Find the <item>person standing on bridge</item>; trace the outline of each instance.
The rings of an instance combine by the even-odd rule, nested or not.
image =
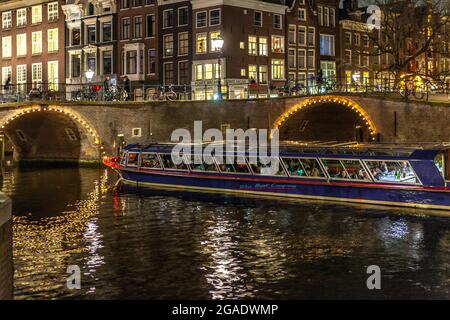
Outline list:
[[[124,78],[123,82],[124,84],[124,90],[126,91],[127,95],[127,96],[126,100],[130,100],[131,98],[131,84],[129,79],[127,75],[125,75]]]
[[[8,77],[4,85],[4,90],[8,92],[10,91],[11,87],[11,77],[9,74]]]

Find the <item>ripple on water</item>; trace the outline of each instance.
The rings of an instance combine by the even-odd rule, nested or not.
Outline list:
[[[138,194],[126,191],[114,192],[112,188],[116,181],[116,175],[109,171],[89,169],[54,169],[48,170],[15,170],[6,172],[1,189],[12,197],[14,204],[15,299],[82,298],[154,298],[158,299],[197,298],[231,299],[248,298],[450,298],[449,265],[450,234],[448,218],[428,217],[422,214],[406,215],[404,211],[309,202],[279,201],[218,195],[153,190]],[[369,292],[365,287],[366,267],[372,264],[380,265],[383,276],[383,293]],[[69,291],[66,287],[67,265],[79,265],[82,273],[82,290]]]

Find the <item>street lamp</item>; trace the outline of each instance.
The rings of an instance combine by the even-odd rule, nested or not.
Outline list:
[[[92,82],[91,81],[94,75],[94,71],[93,71],[90,69],[88,69],[85,73],[86,78],[88,82]]]
[[[212,40],[214,46],[219,53],[218,64],[218,72],[219,76],[218,81],[218,91],[217,98],[218,100],[222,100],[222,96],[221,79],[221,59],[220,54],[221,54],[224,42],[223,38],[219,34],[217,37]]]

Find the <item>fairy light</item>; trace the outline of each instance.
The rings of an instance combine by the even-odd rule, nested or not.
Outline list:
[[[94,141],[94,144],[99,145],[101,144],[101,142],[98,135],[93,127],[89,125],[87,121],[73,111],[69,109],[62,108],[58,106],[43,106],[35,105],[37,106],[32,106],[21,110],[16,112],[8,118],[7,118],[2,122],[0,122],[0,128],[5,129],[8,124],[26,114],[37,112],[55,112],[62,113],[68,116],[80,124],[80,129],[84,126],[86,131],[90,133]]]
[[[299,104],[295,105],[288,110],[281,114],[274,122],[273,129],[277,129],[293,114],[299,111],[305,107],[320,103],[329,102],[337,103],[346,107],[356,112],[359,117],[363,120],[368,127],[372,142],[373,140],[374,142],[377,131],[376,126],[367,113],[360,105],[350,99],[345,97],[331,96],[325,96],[323,97],[311,97],[306,99]],[[272,132],[269,137],[272,138]]]

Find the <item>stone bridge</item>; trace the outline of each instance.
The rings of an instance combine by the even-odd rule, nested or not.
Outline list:
[[[247,129],[252,128],[279,128],[281,140],[336,141],[425,142],[450,141],[450,103],[409,102],[381,97],[367,96],[330,95],[324,96],[263,99],[255,100],[150,102],[85,102],[81,103],[53,102],[29,102],[0,105],[0,131],[5,134],[16,160],[97,160],[104,154],[114,153],[123,139],[127,143],[148,143],[158,141],[169,141],[172,131],[177,128],[186,128],[192,132],[195,120],[203,120],[203,130],[210,128],[222,129],[226,127]]]

